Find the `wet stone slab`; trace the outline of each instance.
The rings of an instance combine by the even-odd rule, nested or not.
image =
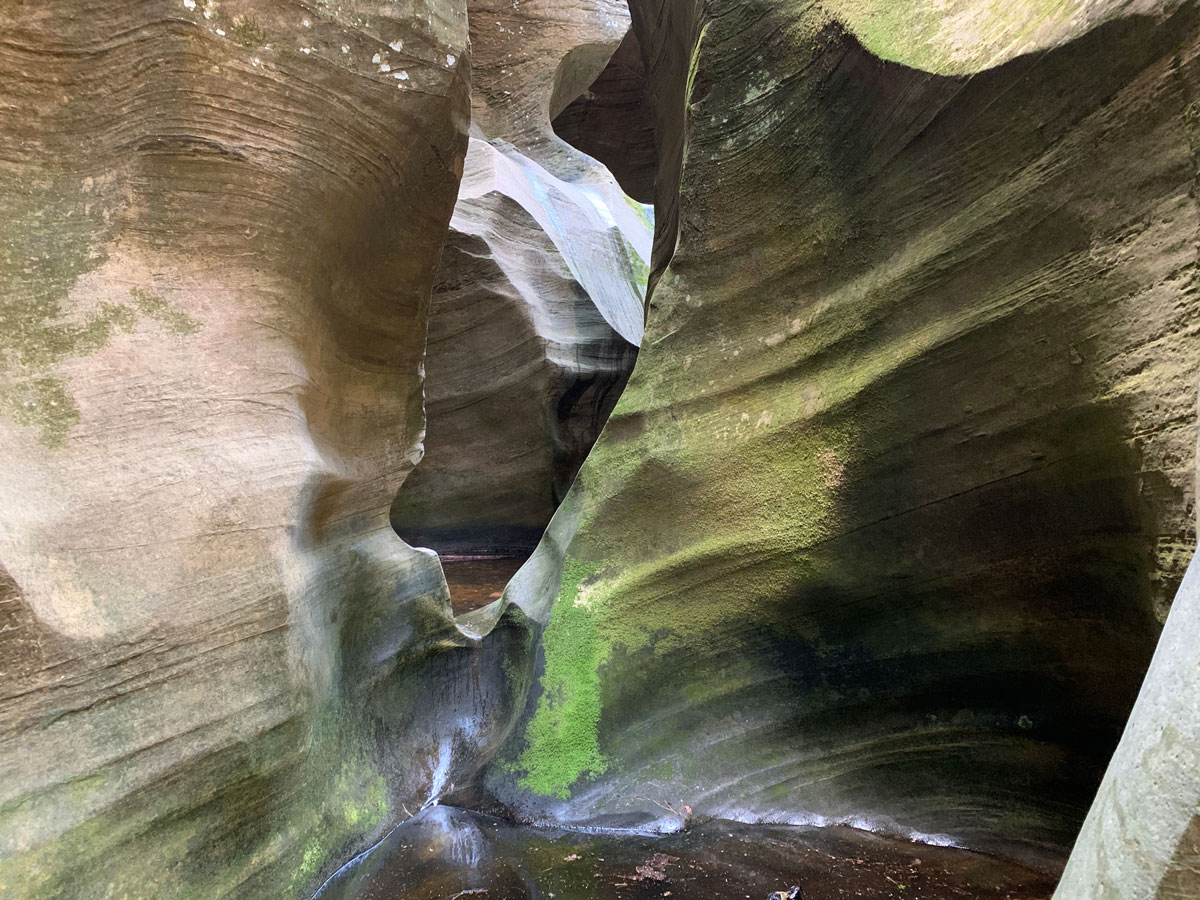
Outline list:
[[[450,807],[432,807],[397,828],[377,848],[343,869],[317,895],[322,900],[641,900],[669,897],[681,900],[765,900],[770,892],[801,886],[805,900],[860,898],[867,900],[1049,900],[1057,875],[1008,860],[954,848],[929,846],[841,827],[750,826],[715,820],[678,835],[595,834],[515,826],[487,816]]]

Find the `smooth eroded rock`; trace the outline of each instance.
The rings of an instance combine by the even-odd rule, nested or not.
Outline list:
[[[436,558],[400,543],[386,517],[394,492],[420,456],[422,361],[429,292],[462,171],[468,129],[467,22],[463,3],[305,5],[277,0],[4,3],[0,11],[0,280],[0,599],[0,894],[14,898],[303,896],[325,874],[427,796],[437,772],[382,743],[379,736],[414,726],[432,757],[439,738],[403,698],[386,707],[374,704],[430,646],[470,642],[454,628]]]
[[[518,6],[479,3],[471,6],[474,127],[460,193],[435,287],[429,330],[426,399],[429,422],[424,460],[396,498],[391,517],[397,532],[411,542],[436,549],[446,557],[491,555],[528,556],[573,480],[626,383],[643,333],[645,288],[651,250],[652,217],[648,208],[625,195],[606,167],[555,136],[550,118],[600,75],[629,30],[628,14],[621,4],[584,4],[531,0]],[[641,165],[653,169],[653,153]]]
[[[859,823],[909,836],[1063,858],[1129,711],[1194,540],[1196,336],[1194,193],[1199,20],[1193,4],[1071,28],[1029,55],[983,53],[969,77],[932,74],[877,57],[860,23],[831,5],[645,0],[631,9],[654,97],[659,153],[657,234],[647,335],[630,383],[559,516],[569,534],[562,583],[551,597],[526,598],[527,610],[553,601],[536,688],[522,723],[487,779],[495,795],[528,819],[679,823],[662,803],[748,822]]]

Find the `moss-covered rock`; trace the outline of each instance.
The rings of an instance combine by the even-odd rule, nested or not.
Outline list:
[[[664,806],[755,821],[852,822],[902,833],[1062,856],[1124,722],[1194,536],[1195,383],[1197,377],[1193,98],[1200,22],[1191,3],[1138,17],[1072,16],[1064,4],[972,4],[986,40],[933,13],[946,4],[780,4],[743,0],[647,0],[631,6],[654,97],[660,161],[651,301],[645,343],[629,385],[575,485],[567,572],[550,616],[544,663],[527,716],[489,780],[495,794],[528,817],[682,821]],[[555,726],[572,736],[571,766],[540,753]]]

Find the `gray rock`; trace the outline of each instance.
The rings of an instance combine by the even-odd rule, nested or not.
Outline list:
[[[1178,900],[1200,896],[1200,557],[1194,559],[1175,599],[1133,711],[1066,866],[1054,900]]]

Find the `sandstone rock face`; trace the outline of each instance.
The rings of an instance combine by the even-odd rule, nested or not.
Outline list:
[[[1021,55],[1052,49],[1114,18],[1139,15],[1158,16],[1179,6],[1183,0],[1068,0],[1061,2],[1007,2],[1003,0],[821,0],[816,15],[826,22],[836,22],[853,32],[862,45],[879,58],[903,63],[909,67],[940,74],[971,74],[1006,62]]]
[[[468,641],[453,625],[435,557],[403,546],[388,527],[388,504],[421,453],[421,361],[429,292],[462,170],[468,129],[467,10],[460,2],[300,4],[278,0],[66,0],[0,6],[0,205],[0,564],[0,772],[0,893],[9,898],[305,896],[318,878],[428,794],[437,772],[424,760],[440,738],[404,701],[375,703],[421,666],[423,646]],[[401,750],[379,740],[407,729],[421,738]]]
[[[1079,837],[1055,896],[1059,900],[1168,900],[1196,896],[1200,889],[1200,698],[1195,689],[1200,680],[1200,566],[1194,558],[1174,603],[1130,719]]]
[[[471,6],[475,121],[462,186],[435,287],[429,327],[426,398],[428,425],[425,458],[397,496],[391,518],[398,533],[411,543],[457,554],[504,553],[529,554],[574,478],[628,378],[642,334],[652,226],[649,210],[624,195],[608,169],[553,135],[549,116],[598,77],[630,28],[623,3],[568,5],[555,0],[517,4]],[[652,171],[653,157],[641,164]]]
[[[845,822],[935,841],[1061,858],[1119,735],[1195,541],[1197,149],[1200,145],[1200,8],[1193,2],[633,0],[630,19],[618,0],[291,2],[287,0],[50,0],[0,5],[0,447],[0,791],[0,894],[17,898],[298,898],[391,825],[451,795],[501,803],[522,819],[676,827],[693,813],[760,822]],[[1144,751],[1188,763],[1163,743],[1190,632],[1186,591],[1063,891],[1157,879],[1158,897],[1188,896],[1194,823],[1172,805],[1167,854],[1109,877],[1090,856],[1127,842],[1103,831],[1112,809],[1146,801],[1129,769]],[[546,522],[620,392],[639,343],[643,348],[626,393],[535,550],[495,604],[455,617],[438,557],[398,539],[465,551],[529,543]],[[550,124],[612,164],[635,197],[655,196],[655,223],[600,164],[556,135]],[[1173,770],[1186,801],[1192,770]]]
[[[470,5],[470,33],[472,48],[472,122],[487,138],[505,140],[550,169],[555,159],[578,163],[579,152],[554,136],[549,122],[589,87],[603,71],[629,29],[629,10],[624,0],[529,0],[515,4],[508,0],[475,0]]]
[[[459,553],[532,550],[612,409],[631,369],[643,328],[643,297],[652,240],[649,214],[628,198],[594,161],[571,169],[582,180],[564,181],[505,142],[471,138],[462,188],[436,285],[429,328],[426,405],[429,422],[424,459],[397,496],[391,517],[398,533],[411,543]]]
[[[643,348],[627,389],[551,528],[551,544],[566,546],[561,583],[517,577],[507,596],[548,628],[528,710],[487,779],[493,793],[528,818],[679,823],[683,808],[750,821],[850,822],[979,847],[1013,847],[1062,859],[1129,711],[1193,542],[1197,339],[1195,182],[1200,15],[1193,4],[1076,4],[1076,15],[1043,17],[1038,4],[972,4],[1011,23],[1042,16],[1030,34],[987,24],[988,42],[974,43],[968,28],[923,43],[903,34],[884,52],[876,26],[887,11],[908,8],[916,29],[934,4],[780,4],[756,0],[637,0],[631,7],[651,86],[659,155],[651,306]]]

